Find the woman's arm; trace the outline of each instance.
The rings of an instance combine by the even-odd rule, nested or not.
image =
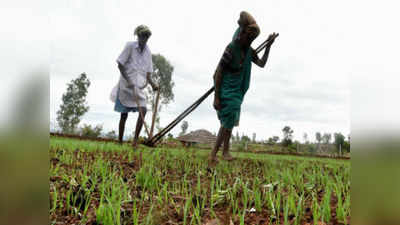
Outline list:
[[[268,58],[270,50],[271,47],[274,42],[275,38],[278,37],[279,34],[275,33],[271,33],[273,34],[270,34],[267,40],[268,42],[265,49],[264,54],[260,60],[257,54],[253,48],[252,51],[252,55],[253,53],[252,61],[257,65],[262,68],[266,65]]]
[[[214,96],[214,107],[217,111],[218,110],[221,108],[220,103],[220,89],[222,78],[222,69],[220,64],[219,64],[214,74],[214,85],[215,89]]]
[[[228,46],[227,46],[220,61],[214,74],[214,85],[215,89],[214,100],[214,108],[217,110],[221,109],[220,102],[220,89],[222,81],[223,75],[222,73],[225,68],[231,63],[232,59],[232,52],[230,47]]]
[[[269,54],[271,45],[267,45],[266,49],[265,50],[264,54],[261,59],[258,56],[254,49],[251,50],[253,51],[252,54],[253,54],[252,61],[253,62],[257,65],[262,68],[264,68],[268,59]]]

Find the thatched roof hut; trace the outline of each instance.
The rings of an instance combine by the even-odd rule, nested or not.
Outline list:
[[[185,135],[178,137],[177,139],[186,145],[189,145],[197,143],[204,144],[212,144],[216,142],[216,138],[218,138],[210,132],[204,129],[198,129],[200,130],[193,131]]]

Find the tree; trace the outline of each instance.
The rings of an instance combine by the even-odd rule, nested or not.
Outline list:
[[[159,86],[159,90],[160,94],[159,102],[157,112],[161,112],[162,105],[167,105],[174,100],[174,96],[173,91],[174,83],[172,80],[172,75],[174,68],[165,57],[159,54],[152,54],[153,69],[153,73],[151,75],[153,82]],[[153,113],[155,109],[155,101],[157,93],[153,91],[149,84],[146,91],[146,96],[148,101],[151,106]],[[155,120],[155,124],[159,125],[159,113],[157,113],[157,117]]]
[[[348,141],[344,141],[342,148],[342,151],[345,152],[350,152],[350,142]]]
[[[329,144],[332,137],[331,133],[324,133],[322,137],[322,139],[324,143],[325,144]]]
[[[242,134],[241,141],[242,142],[249,142],[252,140],[246,135]]]
[[[348,137],[348,141],[345,141],[344,144],[344,149],[348,152],[350,152],[350,148],[351,150],[350,145],[350,140],[351,142],[350,138],[350,134],[349,133],[347,139]]]
[[[307,133],[304,133],[303,136],[304,142],[305,144],[309,144],[308,137]]]
[[[253,133],[252,138],[252,142],[255,143],[256,143],[256,133]]]
[[[316,132],[315,136],[317,141],[317,146],[316,150],[319,150],[321,141],[322,141],[322,137],[320,132]]]
[[[86,96],[88,92],[88,89],[90,85],[90,82],[85,73],[83,73],[76,79],[67,84],[67,91],[63,94],[62,99],[62,103],[59,110],[57,112],[57,121],[63,133],[72,133],[76,131],[77,126],[80,122],[81,117],[90,109],[86,102]]]
[[[274,145],[275,144],[279,141],[279,137],[278,136],[275,136],[268,138],[267,144]]]
[[[186,132],[188,128],[188,126],[189,126],[187,121],[183,121],[181,127],[182,130],[180,134],[181,136],[185,134],[186,134]]]
[[[320,132],[316,132],[316,137],[315,135],[318,144],[322,141],[322,137]]]
[[[238,151],[244,151],[248,149],[248,144],[251,140],[246,134],[245,136],[242,132],[242,136],[241,136],[238,148]]]
[[[345,140],[345,136],[343,134],[339,133],[334,133],[334,140],[335,146],[339,153],[340,149],[341,151],[342,152],[343,152],[343,148]]]
[[[279,137],[278,136],[274,136],[269,138],[268,139],[267,143],[271,145],[275,144],[279,141]]]
[[[286,126],[282,129],[283,133],[283,140],[282,142],[284,146],[290,146],[288,145],[292,144],[293,133],[294,131],[288,126]]]

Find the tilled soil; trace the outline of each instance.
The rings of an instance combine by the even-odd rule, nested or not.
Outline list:
[[[73,151],[57,148],[59,149],[50,149],[50,163],[53,171],[56,167],[59,174],[50,176],[50,208],[55,210],[50,215],[50,220],[55,224],[101,224],[97,219],[96,211],[99,207],[102,192],[100,184],[102,181],[100,176],[91,176],[92,168],[99,159],[107,162],[106,169],[114,171],[113,176],[119,177],[127,185],[131,197],[140,199],[144,193],[143,187],[137,185],[136,176],[147,161],[142,158],[142,154],[132,154],[126,151],[118,152],[105,152],[97,151],[87,152],[77,149]],[[136,205],[140,212],[139,221],[145,225],[146,216],[151,213],[153,224],[184,224],[184,217],[183,210],[176,210],[177,206],[184,209],[187,198],[177,193],[170,193],[170,204],[157,205],[158,193],[152,192],[149,200],[145,200],[142,205]],[[181,160],[177,158],[173,163],[167,156],[161,155],[158,162],[169,161],[161,165],[154,164],[160,172],[162,182],[179,184],[185,175],[192,190],[195,190],[199,177],[196,171],[186,172],[183,168],[188,159],[196,157],[192,154]],[[212,224],[212,221],[217,221],[221,224],[240,224],[240,216],[231,214],[232,210],[230,203],[223,201],[215,206],[212,213],[208,201],[204,205],[204,209],[201,216],[202,224]],[[260,168],[266,165],[263,161],[244,159],[237,159],[231,165],[240,167],[240,169],[226,175],[226,182],[228,187],[234,186],[235,177],[246,175],[253,176],[260,172],[254,172],[255,168]],[[284,212],[282,206],[279,219],[273,217],[271,210],[265,209],[256,212],[248,211],[244,218],[244,224],[284,224]],[[204,198],[211,198],[210,186],[215,167],[206,164],[200,175],[201,188],[205,190],[204,195],[193,194],[192,198],[193,204],[201,204]],[[123,203],[120,207],[121,224],[132,224],[133,207],[134,203],[132,201]],[[311,201],[308,200],[305,204],[303,215],[300,220],[300,224],[314,224],[313,214]],[[337,201],[336,195],[332,195],[330,203],[331,219],[329,223],[316,221],[320,224],[345,224],[341,221],[338,221],[336,213]],[[325,193],[322,186],[314,191],[320,203]],[[79,182],[83,176],[87,176],[89,179],[83,188]],[[289,213],[288,218],[289,224],[295,224],[295,215]],[[54,205],[53,190],[57,190],[57,206]],[[86,190],[91,190],[90,203],[87,203]],[[67,199],[67,192],[71,192],[75,200]],[[288,190],[284,188],[282,192],[282,199]],[[239,207],[243,212],[243,205],[240,201]],[[190,212],[188,216],[192,218],[194,212]],[[84,168],[88,168],[85,175]],[[98,179],[95,183],[92,178]],[[346,221],[351,221],[349,216]],[[87,209],[85,214],[85,205]],[[70,205],[69,209],[66,205]]]

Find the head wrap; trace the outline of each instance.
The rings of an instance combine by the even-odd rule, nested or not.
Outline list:
[[[259,34],[260,33],[260,29],[255,20],[248,12],[244,11],[243,10],[240,14],[240,18],[239,18],[238,22],[240,29],[241,32],[244,32],[249,34],[253,41]]]
[[[152,33],[151,32],[149,28],[148,27],[144,25],[141,25],[137,27],[136,28],[134,32],[134,34],[139,36],[144,35],[151,36]]]

